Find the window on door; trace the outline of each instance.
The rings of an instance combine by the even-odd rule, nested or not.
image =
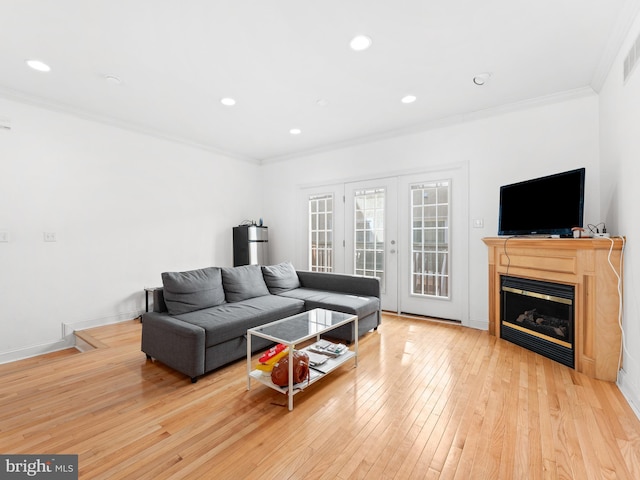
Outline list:
[[[378,277],[384,285],[384,264],[385,258],[384,221],[385,191],[382,187],[374,189],[356,190],[354,197],[354,236],[355,240],[354,249],[354,273],[358,275]]]
[[[333,209],[334,201],[332,194],[310,195],[308,204],[309,212],[309,268],[311,271],[326,272],[333,272],[333,223],[334,213]]]
[[[449,236],[450,214],[449,201],[450,195],[448,180],[411,185],[412,234],[411,239],[411,295],[449,298],[450,292],[449,259]]]

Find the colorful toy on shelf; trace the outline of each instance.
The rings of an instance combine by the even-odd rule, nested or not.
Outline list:
[[[260,363],[257,365],[256,369],[267,373],[271,372],[275,364],[282,358],[288,355],[288,350],[287,346],[282,344],[278,344],[270,349],[261,356],[259,360]]]
[[[280,353],[287,348],[287,346],[283,344],[278,344],[275,346],[270,348],[270,349],[263,353],[263,355],[259,358],[259,362],[264,363],[265,363],[278,353]]]

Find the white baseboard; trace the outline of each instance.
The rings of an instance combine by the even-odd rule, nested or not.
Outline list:
[[[76,347],[76,337],[72,334],[76,331],[117,323],[130,320],[138,317],[142,312],[137,311],[135,312],[122,313],[112,317],[108,317],[78,322],[62,324],[61,339],[53,342],[25,347],[16,350],[0,353],[0,364],[7,363],[70,348]],[[82,345],[80,349],[82,352]]]
[[[0,353],[0,364],[7,363],[32,357],[65,349],[72,348],[75,346],[75,339],[72,335],[54,342],[27,347],[7,352]]]
[[[617,385],[621,391],[623,395],[638,418],[640,420],[640,393],[635,387],[630,380],[629,377],[624,370],[619,370]]]
[[[489,328],[489,322],[486,320],[469,320],[468,323],[463,323],[463,325],[472,328],[482,330],[488,330]]]

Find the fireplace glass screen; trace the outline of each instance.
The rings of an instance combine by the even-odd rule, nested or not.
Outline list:
[[[501,276],[501,337],[566,365],[574,367],[574,286],[513,277]]]

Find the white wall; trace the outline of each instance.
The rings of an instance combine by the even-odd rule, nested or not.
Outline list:
[[[161,284],[160,272],[232,264],[231,227],[248,218],[258,217],[253,207],[259,204],[258,165],[227,158],[206,151],[36,107],[0,99],[0,116],[11,119],[11,131],[0,130],[0,231],[8,231],[10,242],[0,244],[0,362],[31,355],[65,345],[62,323],[78,328],[134,318],[144,309],[143,287]],[[44,231],[57,233],[57,243],[44,243]]]
[[[427,170],[441,165],[467,163],[469,167],[469,219],[484,219],[484,229],[469,228],[469,283],[474,287],[470,289],[469,319],[463,320],[466,324],[487,326],[488,322],[487,251],[481,238],[497,234],[499,190],[500,185],[585,166],[587,170],[586,187],[585,223],[600,222],[598,142],[598,97],[591,91],[560,101],[545,103],[472,121],[331,151],[264,165],[262,174],[265,181],[265,208],[270,230],[272,261],[293,260],[298,268],[306,268],[301,259],[298,230],[305,227],[297,209],[299,187],[316,183],[332,183],[375,175],[393,175],[404,171]]]
[[[623,360],[623,369],[619,377],[618,384],[636,412],[640,417],[640,307],[636,293],[640,288],[640,252],[637,247],[640,236],[640,223],[638,213],[640,202],[640,189],[638,183],[640,176],[640,68],[639,65],[623,85],[623,61],[631,46],[640,33],[640,17],[638,17],[613,65],[605,84],[600,94],[601,156],[602,184],[601,210],[608,229],[612,234],[626,235],[627,240],[624,267],[624,310],[623,323],[627,347]]]

